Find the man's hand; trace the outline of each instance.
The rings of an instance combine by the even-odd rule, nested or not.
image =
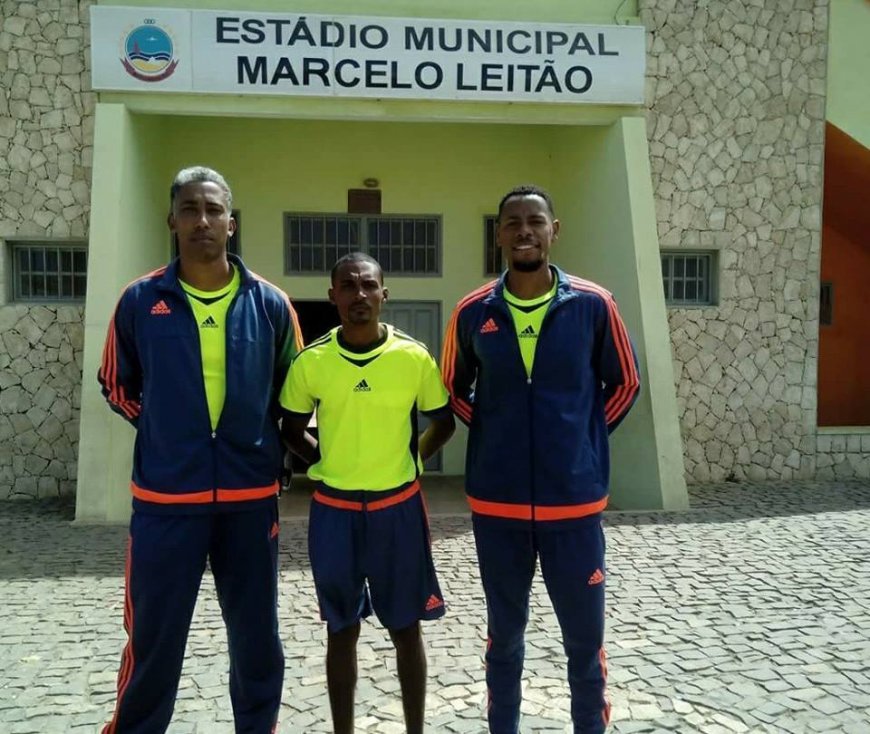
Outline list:
[[[419,452],[423,461],[427,460],[439,450],[449,439],[455,431],[455,419],[448,407],[441,412],[432,416],[430,424],[419,439]]]
[[[317,463],[320,459],[319,442],[306,430],[311,416],[292,413],[283,410],[281,434],[283,440],[290,451],[297,455],[310,465]]]

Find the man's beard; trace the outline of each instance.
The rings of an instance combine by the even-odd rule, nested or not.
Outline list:
[[[513,269],[519,272],[530,273],[540,270],[545,264],[544,258],[543,257],[535,261],[514,261],[512,264]]]

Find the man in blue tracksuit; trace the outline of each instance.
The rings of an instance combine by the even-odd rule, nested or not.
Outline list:
[[[497,240],[509,269],[500,279],[475,290],[458,303],[448,326],[442,360],[442,372],[454,412],[470,428],[467,452],[466,487],[471,510],[481,578],[487,602],[488,640],[486,656],[489,731],[493,734],[517,734],[519,723],[524,646],[530,591],[537,560],[561,627],[566,654],[575,734],[604,732],[610,716],[605,692],[606,666],[603,644],[605,568],[601,514],[607,503],[609,470],[608,435],[626,415],[638,393],[639,381],[636,356],[611,294],[596,284],[565,273],[549,263],[550,250],[560,232],[549,194],[535,186],[520,186],[507,193],[499,204]]]
[[[119,670],[116,709],[103,734],[152,734],[166,731],[172,715],[190,622],[207,559],[210,564],[228,634],[230,693],[237,733],[268,734],[275,731],[283,681],[284,658],[277,628],[278,481],[283,455],[278,422],[278,395],[292,360],[302,345],[296,316],[285,293],[248,271],[240,259],[226,253],[226,244],[235,229],[230,188],[222,176],[211,168],[195,167],[179,171],[171,187],[170,229],[177,239],[180,258],[126,286],[111,320],[98,378],[109,405],[137,428],[131,485],[133,509],[127,558],[124,624],[128,635]]]

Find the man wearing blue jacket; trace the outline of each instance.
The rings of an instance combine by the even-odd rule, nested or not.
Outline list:
[[[605,691],[606,665],[603,645],[605,568],[601,515],[607,504],[609,470],[608,435],[626,415],[639,391],[639,376],[633,347],[611,294],[602,287],[569,274],[550,264],[550,251],[560,232],[549,194],[536,186],[519,186],[508,192],[499,204],[497,238],[508,267],[502,278],[475,290],[459,302],[449,322],[442,359],[442,372],[455,414],[469,427],[466,479],[482,583],[487,601],[488,640],[485,660],[490,734],[516,734],[519,725],[525,629],[528,618],[530,589],[538,561],[564,637],[575,734],[604,732],[610,717]]]
[[[119,671],[116,709],[103,734],[150,734],[166,731],[172,715],[189,627],[206,561],[210,563],[228,635],[230,693],[237,733],[268,734],[275,731],[283,681],[284,658],[277,628],[278,481],[283,455],[278,422],[278,395],[292,360],[302,347],[297,320],[287,295],[248,270],[239,258],[227,254],[227,241],[234,231],[231,190],[222,176],[211,168],[197,167],[180,170],[171,186],[168,226],[177,239],[179,258],[125,287],[111,320],[98,378],[109,405],[137,428],[131,485],[133,509],[127,555],[124,623],[128,636]]]

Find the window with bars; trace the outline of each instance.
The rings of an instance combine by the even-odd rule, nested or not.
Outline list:
[[[441,219],[435,215],[382,215],[310,214],[286,213],[284,217],[285,261],[285,274],[326,274],[338,258],[351,252],[360,251],[368,253],[380,263],[386,273],[410,275],[438,275],[441,271]]]
[[[713,280],[714,254],[709,252],[705,253],[679,251],[661,252],[661,261],[665,300],[668,305],[685,305],[692,306],[714,304]]]
[[[497,243],[497,231],[498,219],[497,215],[486,215],[484,219],[484,275],[489,276],[499,276],[504,269],[503,258],[501,250]]]
[[[16,301],[84,301],[86,294],[87,270],[87,249],[84,243],[55,244],[47,243],[17,243],[12,245],[12,264],[13,296]]]

